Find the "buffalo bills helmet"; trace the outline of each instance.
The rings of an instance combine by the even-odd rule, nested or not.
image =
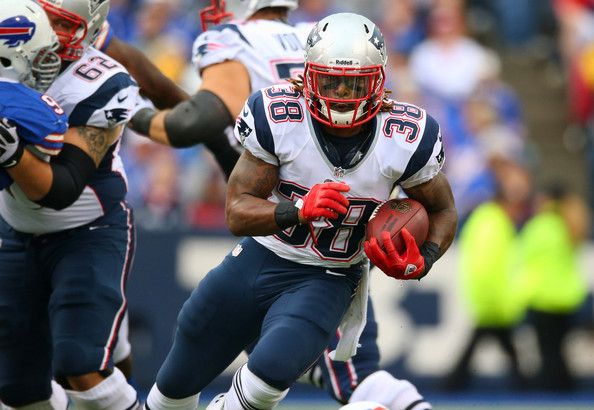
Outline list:
[[[51,27],[49,20],[42,8],[34,0],[0,0],[0,76],[15,81],[21,82],[30,87],[43,92],[50,86],[59,72],[61,64],[60,57],[54,52],[59,46],[58,39]]]

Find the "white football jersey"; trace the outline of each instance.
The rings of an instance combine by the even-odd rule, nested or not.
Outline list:
[[[396,102],[392,111],[379,113],[374,121],[371,145],[354,166],[345,169],[333,164],[325,147],[326,139],[320,133],[307,110],[304,98],[289,85],[277,85],[258,91],[251,96],[237,120],[234,132],[235,136],[244,148],[263,161],[278,166],[280,181],[269,199],[274,202],[285,200],[295,201],[306,194],[313,185],[327,181],[345,182],[351,189],[346,195],[349,200],[348,212],[335,220],[319,219],[313,223],[317,246],[313,241],[307,225],[294,226],[276,235],[256,237],[257,241],[282,257],[299,263],[332,267],[344,267],[360,261],[364,256],[362,246],[364,240],[366,222],[378,204],[388,199],[395,185],[409,188],[430,180],[438,174],[444,161],[444,155],[440,131],[437,122],[422,109],[414,105]]]
[[[193,48],[193,61],[199,72],[208,66],[230,60],[240,61],[247,69],[250,77],[252,92],[303,73],[304,65],[304,48],[307,35],[303,29],[277,20],[259,20],[243,22],[236,21],[212,27],[197,38]]]
[[[91,47],[85,53],[80,60],[72,63],[58,77],[46,93],[50,96],[61,106],[68,116],[69,127],[90,126],[101,128],[113,128],[128,121],[138,97],[138,86],[123,67],[110,57]],[[120,139],[109,148],[102,161],[79,197],[71,206],[59,211],[43,207],[29,200],[16,184],[12,185],[9,193],[7,189],[0,192],[0,214],[16,230],[28,233],[40,234],[64,230],[90,223],[124,200],[127,190],[126,176],[119,153]]]

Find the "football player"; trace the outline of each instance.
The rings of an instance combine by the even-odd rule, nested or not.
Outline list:
[[[139,89],[124,68],[114,60],[90,46],[99,32],[109,8],[109,0],[38,0],[58,37],[60,46],[56,53],[63,59],[59,75],[46,91],[62,108],[68,117],[69,125],[61,152],[48,161],[25,150],[17,165],[7,171],[15,182],[0,193],[0,209],[3,245],[0,249],[2,269],[2,291],[10,294],[1,310],[3,327],[11,330],[7,334],[11,350],[1,370],[12,377],[4,378],[0,392],[2,401],[15,408],[40,409],[58,408],[48,402],[52,374],[65,389],[74,408],[125,410],[138,406],[137,393],[118,369],[113,366],[112,352],[126,307],[125,286],[133,255],[135,237],[132,213],[125,201],[126,187],[125,173],[118,155],[121,132],[135,104]]]
[[[238,369],[229,392],[214,399],[207,409],[271,409],[281,401],[292,384],[322,355],[338,328],[346,330],[330,357],[348,362],[356,350],[364,310],[367,305],[367,255],[373,264],[395,279],[420,279],[453,241],[457,218],[450,186],[441,169],[444,159],[441,137],[436,121],[418,106],[386,100],[384,90],[386,49],[381,31],[369,20],[358,15],[346,13],[329,16],[318,23],[307,37],[304,82],[268,87],[252,94],[238,116],[233,134],[245,149],[230,177],[227,196],[227,221],[233,234],[247,236],[201,283],[181,309],[174,345],[161,368],[146,403],[146,409],[195,409],[200,392],[247,346],[256,340],[247,364]],[[365,223],[377,205],[388,198],[395,184],[400,185],[408,196],[421,202],[429,212],[430,228],[428,239],[419,249],[408,232],[404,233],[407,248],[399,255],[388,237],[364,242]],[[392,376],[377,370],[377,358],[367,357],[375,370],[356,389],[350,400],[362,400],[363,395],[396,409],[399,404],[392,383]],[[235,24],[227,34],[253,47],[248,31]],[[411,385],[418,398],[407,405],[414,410],[430,408]],[[210,49],[221,48],[222,40],[208,39],[214,46]],[[237,46],[234,53],[222,61],[239,57]]]
[[[203,80],[200,91],[187,102],[167,111],[157,112],[150,109],[143,110],[132,118],[130,125],[142,133],[149,133],[151,139],[164,144],[176,146],[192,145],[205,139],[214,145],[219,132],[218,141],[225,140],[224,129],[230,134],[232,119],[238,115],[249,94],[259,89],[302,74],[304,65],[303,48],[311,24],[287,25],[288,12],[298,7],[298,0],[259,0],[250,2],[245,21],[234,21],[216,26],[200,35],[194,44],[194,60]],[[372,306],[369,301],[367,324],[361,338],[363,346],[357,355],[347,362],[340,362],[330,359],[329,354],[338,341],[338,333],[320,360],[302,380],[306,380],[319,387],[327,389],[334,399],[342,403],[351,401],[383,399],[382,403],[394,410],[414,409],[410,404],[415,404],[414,410],[429,409],[429,405],[410,382],[397,379],[379,368],[379,350],[377,344],[377,329]],[[203,29],[209,24],[218,24],[230,15],[225,10],[225,2],[213,0],[211,6],[202,11]],[[229,174],[236,162],[232,154],[224,156],[216,155],[222,168]],[[210,107],[217,107],[213,114],[207,114]],[[211,118],[217,118],[218,124],[209,122]]]

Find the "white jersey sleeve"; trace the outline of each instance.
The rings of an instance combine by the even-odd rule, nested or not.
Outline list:
[[[304,66],[304,46],[306,38],[302,30],[280,21],[262,20],[255,20],[246,22],[233,22],[216,26],[201,34],[194,43],[193,52],[193,61],[199,72],[209,66],[229,60],[238,61],[248,70],[252,92],[270,85],[280,83],[289,78],[302,74]]]
[[[48,90],[47,94],[53,97],[63,108],[68,115],[70,126],[92,126],[100,128],[113,128],[127,122],[137,102],[139,89],[137,84],[122,66],[110,57],[93,48],[89,48],[80,60],[72,63],[57,79]]]

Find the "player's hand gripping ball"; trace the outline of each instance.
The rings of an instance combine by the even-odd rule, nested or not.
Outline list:
[[[354,402],[346,405],[340,408],[339,410],[389,410],[388,408],[378,403],[366,401],[362,402]]]
[[[420,253],[419,248],[426,240],[429,227],[429,220],[425,208],[417,201],[408,198],[406,199],[391,199],[378,206],[372,215],[366,227],[366,240],[364,244],[365,251],[371,262],[389,276],[399,279],[418,279],[424,275],[424,260]]]

